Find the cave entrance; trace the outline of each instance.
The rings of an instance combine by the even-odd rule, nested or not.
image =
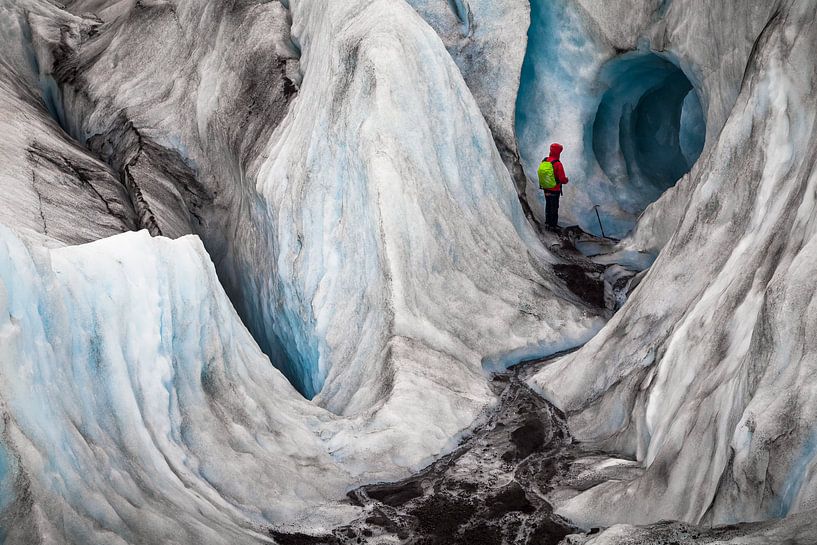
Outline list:
[[[592,128],[592,148],[599,165],[615,187],[619,207],[629,213],[637,215],[688,172],[699,157],[704,146],[706,130],[705,117],[697,92],[685,73],[671,61],[652,52],[637,51],[625,54],[609,61],[602,70],[600,79],[607,88],[602,94]]]

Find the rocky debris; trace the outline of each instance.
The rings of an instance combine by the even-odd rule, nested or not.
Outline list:
[[[558,277],[562,279],[570,290],[572,292],[583,300],[597,308],[605,308],[605,285],[602,279],[602,273],[598,271],[598,267],[587,268],[577,264],[555,264],[553,267]]]
[[[598,237],[584,231],[579,227],[574,225],[547,233],[541,233],[540,237],[550,250],[565,262],[552,265],[557,275],[564,280],[568,288],[583,301],[597,308],[604,309],[609,317],[620,309],[643,278],[654,257],[643,253],[628,251],[617,239],[606,237]]]
[[[607,529],[593,528],[582,532],[554,512],[552,504],[611,479],[632,480],[643,473],[643,468],[636,462],[589,450],[572,439],[565,425],[564,415],[525,386],[524,379],[544,364],[542,360],[519,365],[511,371],[494,377],[492,387],[501,392],[500,403],[457,449],[411,477],[398,482],[373,484],[351,491],[348,498],[365,509],[364,516],[327,534],[315,536],[271,530],[270,534],[282,545],[351,545],[355,544],[470,545],[689,545],[724,542],[744,536],[761,539],[786,522],[740,524],[711,528],[673,522],[662,523],[643,527],[620,525]]]
[[[547,362],[566,354],[561,353],[546,360],[527,362],[493,378],[492,387],[501,393],[500,402],[455,450],[411,477],[397,482],[368,485],[348,492],[349,500],[363,508],[365,514],[353,522],[322,535],[292,534],[270,528],[269,533],[280,545],[356,545],[360,544],[445,545],[690,545],[714,543],[775,543],[812,544],[816,532],[809,527],[809,512],[778,521],[709,527],[673,522],[664,522],[647,526],[617,525],[607,529],[591,528],[583,532],[555,513],[552,504],[611,479],[626,481],[636,478],[644,472],[637,462],[589,450],[570,436],[562,413],[525,386],[525,379]],[[781,527],[800,536],[792,541],[774,541]]]
[[[609,311],[614,312],[620,309],[626,301],[631,291],[633,280],[638,273],[620,265],[615,264],[608,267],[605,271],[603,276],[604,292],[604,305]]]
[[[444,544],[522,544],[553,545],[576,530],[555,514],[546,497],[553,477],[564,472],[577,451],[565,426],[563,415],[530,390],[520,378],[525,368],[521,368],[496,376],[491,385],[500,394],[500,402],[455,450],[416,474],[402,481],[364,486],[349,493],[349,498],[365,510],[365,516],[324,536],[311,536],[271,532],[278,542],[284,544],[311,544],[406,543],[431,545]]]

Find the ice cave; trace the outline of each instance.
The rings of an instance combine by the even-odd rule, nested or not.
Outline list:
[[[671,62],[653,53],[637,52],[616,57],[602,68],[600,76],[607,88],[600,100],[591,131],[593,152],[604,173],[612,181],[617,202],[622,209],[636,216],[691,169],[703,149],[705,137],[705,118],[698,95],[683,71]]]
[[[515,119],[520,157],[528,177],[546,154],[548,144],[559,136],[569,138],[571,143],[565,153],[573,168],[575,181],[583,186],[582,195],[566,200],[567,216],[589,232],[601,234],[594,208],[599,207],[605,215],[607,233],[619,238],[628,234],[645,208],[690,171],[703,150],[706,137],[706,116],[700,95],[700,84],[694,85],[689,75],[699,71],[691,59],[682,59],[671,51],[655,51],[643,38],[610,52],[601,41],[586,31],[580,12],[572,2],[533,0],[531,4],[531,20],[517,98]],[[541,196],[534,185],[524,195],[537,213],[542,207]]]
[[[607,2],[580,0],[0,0],[0,545],[462,544],[519,545],[816,544],[817,514],[817,334],[817,27],[813,0],[634,0]]]

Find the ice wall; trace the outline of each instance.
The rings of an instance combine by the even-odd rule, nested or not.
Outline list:
[[[351,477],[332,456],[323,438],[333,417],[302,399],[270,363],[241,323],[218,282],[211,261],[197,238],[151,238],[145,231],[117,236],[86,245],[50,250],[24,244],[10,230],[0,226],[0,395],[3,425],[0,443],[0,524],[7,543],[264,543],[265,524],[302,520],[318,501],[341,496]],[[329,509],[321,514],[331,520],[344,512]]]
[[[618,524],[586,540],[584,545],[651,545],[664,542],[689,543],[717,543],[721,545],[810,545],[817,542],[817,529],[813,521],[816,513],[812,510],[790,516],[784,519],[758,523],[728,526],[709,529],[678,523],[666,522],[644,527],[624,524]]]
[[[5,0],[0,3],[0,41],[3,45],[3,54],[0,60],[0,190],[0,221],[13,223],[33,236],[43,236],[62,243],[81,243],[135,228],[136,216],[129,198],[111,169],[65,135],[59,126],[60,115],[53,98],[55,84],[47,74],[47,67],[39,66],[29,22],[31,18],[53,16],[60,11],[48,3],[29,6],[24,12],[17,3]]]
[[[389,348],[396,368],[390,377],[371,373],[364,388],[387,393],[377,409],[342,418],[304,399],[271,364],[237,316],[198,237],[150,237],[146,231],[124,234],[85,245],[48,249],[22,239],[0,225],[0,475],[0,525],[6,543],[254,543],[271,541],[266,536],[269,527],[326,529],[361,514],[343,502],[345,491],[359,484],[407,475],[444,447],[454,447],[457,435],[493,399],[481,373],[451,356],[444,359],[415,340],[394,341]],[[425,368],[407,363],[420,358],[437,365]]]
[[[815,450],[812,429],[816,415],[809,376],[813,373],[814,352],[811,341],[814,243],[815,140],[815,90],[817,75],[810,59],[817,47],[810,2],[789,2],[774,6],[760,20],[760,7],[729,6],[730,20],[720,31],[738,44],[753,43],[742,80],[729,78],[730,71],[705,78],[704,92],[711,104],[722,104],[736,87],[740,92],[716,143],[704,153],[692,175],[682,183],[689,196],[675,195],[678,225],[655,264],[621,311],[588,346],[541,372],[532,382],[568,414],[572,429],[581,439],[637,458],[646,469],[644,475],[630,482],[608,482],[568,500],[560,512],[584,524],[645,523],[667,518],[718,524],[778,517],[811,508],[817,491],[814,479]],[[672,3],[667,14],[666,36],[682,45],[701,24],[687,5]],[[705,58],[697,46],[673,45],[693,57]]]
[[[490,0],[407,0],[439,35],[449,53],[454,60],[489,126],[498,149],[515,182],[518,193],[524,193],[525,187],[516,141],[515,122],[516,98],[519,88],[521,69],[527,45],[527,31],[530,24],[530,5],[528,0],[505,0],[501,2]]]

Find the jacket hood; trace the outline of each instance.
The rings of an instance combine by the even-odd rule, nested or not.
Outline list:
[[[558,143],[552,143],[550,146],[550,157],[558,160],[563,149],[562,145]]]

